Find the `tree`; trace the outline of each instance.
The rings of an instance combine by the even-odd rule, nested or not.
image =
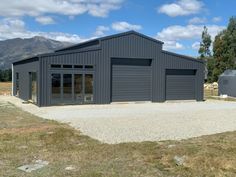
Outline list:
[[[210,62],[207,61],[209,60],[211,56],[211,52],[210,47],[212,42],[210,34],[209,35],[208,30],[206,26],[205,25],[202,33],[202,40],[200,44],[200,48],[199,48],[198,52],[200,55],[200,59],[204,60],[205,62],[205,79],[208,79],[209,81],[209,72],[210,70],[210,74],[212,70],[209,69],[212,69],[212,61]]]
[[[227,69],[236,69],[236,23],[236,19],[235,17],[231,17],[229,21],[229,23],[226,30],[224,30],[217,35],[213,44],[213,55],[215,62],[215,66],[212,72],[212,76],[214,81],[217,81],[220,74],[221,74]]]
[[[224,72],[224,71],[227,67],[226,66],[227,61],[225,57],[224,58],[224,53],[225,53],[227,49],[226,44],[224,40],[224,36],[226,32],[227,31],[221,31],[215,38],[215,40],[213,44],[213,55],[215,62],[215,66],[212,71],[212,79],[213,81],[217,81],[220,74]]]
[[[207,60],[207,64],[206,62],[207,68],[207,72],[208,70],[207,75],[207,82],[211,83],[215,81],[213,77],[213,72],[215,68],[215,59],[213,57],[209,57]]]
[[[205,25],[202,33],[202,42],[200,43],[200,47],[198,53],[200,54],[200,58],[203,59],[207,57],[210,57],[211,55],[210,47],[212,42],[210,34],[209,35],[208,30],[206,26]]]
[[[12,73],[11,69],[6,69],[8,70],[0,70],[0,82],[5,82],[13,80],[12,79]]]

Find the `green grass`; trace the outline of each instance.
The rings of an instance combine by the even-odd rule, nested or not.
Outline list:
[[[150,142],[134,143],[123,143],[114,145],[104,144],[89,137],[83,135],[78,131],[66,125],[51,121],[45,120],[25,112],[17,108],[10,104],[0,103],[0,176],[22,176],[26,177],[30,176],[35,177],[41,176],[45,177],[64,176],[98,177],[102,176],[115,177],[124,177],[139,176],[146,177],[171,176],[235,176],[236,172],[236,132],[225,133],[209,136],[204,136],[187,140],[179,141]],[[38,159],[49,161],[49,165],[39,170],[29,173],[22,172],[16,167],[33,162]],[[173,159],[175,155],[182,156],[186,156],[186,161],[183,166],[177,166]],[[74,166],[76,170],[66,171],[65,168],[70,165]],[[176,146],[167,148],[171,144]]]

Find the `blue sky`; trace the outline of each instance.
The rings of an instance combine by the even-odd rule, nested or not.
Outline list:
[[[0,40],[10,39],[18,37],[23,38],[29,38],[38,35],[57,40],[78,43],[89,39],[131,30],[135,30],[149,36],[164,41],[164,49],[187,55],[197,56],[197,50],[199,45],[202,29],[205,24],[208,28],[213,39],[216,34],[227,26],[228,19],[235,14],[236,0],[227,0],[227,4],[222,0],[157,0],[100,0],[44,0],[1,0],[0,5]]]

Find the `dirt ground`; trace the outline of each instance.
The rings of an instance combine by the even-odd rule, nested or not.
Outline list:
[[[0,95],[11,95],[11,91],[12,83],[10,82],[0,82]]]

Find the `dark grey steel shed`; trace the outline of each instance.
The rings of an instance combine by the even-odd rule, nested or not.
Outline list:
[[[234,97],[236,97],[236,70],[225,70],[224,73],[222,73],[219,77],[218,83],[219,95],[226,95]]]
[[[133,31],[126,32],[96,39],[58,50],[52,53],[44,54],[13,63],[13,95],[17,95],[24,100],[30,100],[40,106],[45,106],[63,104],[86,104],[90,103],[99,104],[108,104],[112,102],[129,101],[142,101],[163,102],[167,100],[192,100],[203,101],[204,65],[203,61],[193,58],[169,52],[162,50],[163,42],[157,40]]]

